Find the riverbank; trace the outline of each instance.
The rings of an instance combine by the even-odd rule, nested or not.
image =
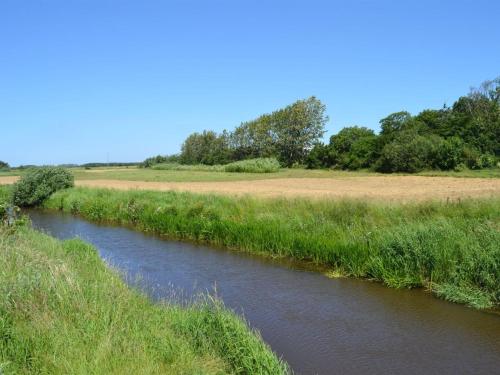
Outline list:
[[[479,308],[497,308],[500,296],[500,198],[495,198],[446,202],[427,202],[402,204],[374,203],[358,200],[323,201],[271,199],[258,199],[246,196],[239,198],[176,192],[120,191],[102,189],[74,188],[56,193],[44,204],[46,208],[62,210],[80,215],[91,220],[133,225],[142,230],[163,234],[175,239],[192,240],[270,256],[287,257],[309,261],[330,268],[332,274],[373,279],[392,287],[401,288],[425,287],[441,298]]]
[[[243,321],[214,301],[205,300],[183,307],[169,303],[155,304],[143,295],[127,287],[116,272],[105,265],[94,248],[80,240],[59,241],[26,227],[14,229],[0,226],[0,366],[1,373],[105,373],[164,374],[286,374],[287,370],[258,336],[251,332]]]

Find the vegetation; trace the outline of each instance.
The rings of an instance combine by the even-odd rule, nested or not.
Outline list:
[[[240,125],[233,131],[224,130],[221,134],[206,130],[201,133],[193,133],[183,142],[181,154],[172,156],[149,158],[142,164],[147,167],[166,160],[189,164],[219,165],[246,159],[276,157],[283,166],[305,165],[309,168],[330,168],[348,170],[370,169],[385,173],[415,173],[427,170],[459,171],[498,167],[500,156],[500,78],[483,83],[480,88],[472,90],[469,95],[461,97],[451,106],[436,110],[427,109],[415,116],[405,111],[393,113],[379,121],[381,129],[379,134],[365,127],[353,126],[347,127],[331,137],[328,145],[319,142],[324,133],[327,119],[325,106],[314,97],[296,102],[289,106]]]
[[[183,307],[166,302],[154,304],[143,295],[126,287],[117,273],[104,264],[93,247],[77,239],[61,242],[26,227],[14,229],[0,226],[0,373],[46,373],[57,374],[74,373],[113,374],[123,373],[148,374],[288,374],[287,366],[276,357],[255,332],[250,331],[246,323],[222,306],[220,302],[205,298]]]
[[[202,164],[190,165],[175,163],[162,163],[153,165],[151,168],[155,170],[194,171],[217,172],[240,173],[270,173],[280,171],[280,163],[274,158],[258,158],[256,159],[251,159],[230,163],[223,165],[208,165]]]
[[[144,230],[157,232],[176,238],[207,242],[216,245],[275,256],[287,256],[334,268],[345,275],[375,279],[393,287],[427,287],[443,298],[479,308],[498,306],[500,299],[500,199],[471,200],[459,202],[432,202],[408,204],[378,204],[358,201],[259,200],[248,197],[238,198],[170,192],[117,191],[75,188],[55,193],[44,205],[50,209],[60,209],[82,215],[90,220],[132,224]]]
[[[484,82],[479,89],[475,89],[467,96],[459,98],[450,108],[445,107],[439,110],[424,110],[415,117],[405,111],[393,113],[380,121],[381,131],[379,135],[375,135],[371,130],[357,126],[345,128],[336,135],[332,136],[328,145],[317,144],[309,154],[307,164],[309,168],[328,167],[353,170],[369,167],[381,172],[405,172],[412,173],[427,170],[454,170],[491,168],[496,166],[500,157],[500,77],[495,80]]]
[[[58,190],[74,186],[74,176],[64,168],[56,167],[41,167],[39,168],[32,169],[22,176],[21,178],[14,186],[12,194],[14,204],[21,207],[30,206],[34,206],[39,204],[53,193]]]
[[[0,160],[0,171],[8,171],[10,168],[9,164],[5,162]]]
[[[303,163],[310,149],[325,134],[324,126],[328,119],[325,113],[325,107],[315,96],[304,100],[300,100],[284,108],[269,114],[265,114],[254,120],[243,123],[231,132],[224,130],[220,135],[213,131],[206,130],[201,133],[193,133],[184,141],[180,155],[150,158],[145,160],[143,166],[150,166],[156,162],[163,162],[162,157],[170,162],[174,160],[186,164],[203,164],[210,165],[225,164],[235,161],[250,159],[276,157],[284,167]]]
[[[231,163],[224,166],[224,171],[234,173],[271,173],[279,171],[280,167],[280,163],[274,158],[258,158],[252,159],[243,160]]]

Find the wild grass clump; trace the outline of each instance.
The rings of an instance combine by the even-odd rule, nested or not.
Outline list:
[[[104,265],[94,248],[80,240],[75,239],[62,242],[25,227],[12,232],[0,227],[0,373],[91,374],[287,374],[287,366],[277,358],[255,333],[251,332],[246,323],[222,306],[219,302],[206,299],[184,307],[167,303],[155,304],[143,295],[127,287],[116,272]]]
[[[156,170],[185,171],[195,171],[218,172],[243,173],[267,173],[278,172],[280,169],[280,165],[276,158],[258,158],[254,159],[243,160],[223,165],[207,165],[201,164],[191,165],[175,163],[161,163],[151,166],[151,169]]]
[[[231,163],[224,166],[224,171],[227,172],[252,173],[267,173],[278,172],[280,168],[280,164],[276,158],[256,158],[254,159],[243,160]]]
[[[178,239],[185,239],[274,256],[286,256],[330,267],[346,275],[374,279],[393,287],[426,287],[443,298],[477,307],[496,307],[500,301],[500,198],[495,198],[454,202],[429,202],[406,204],[372,203],[357,200],[323,201],[272,199],[265,200],[248,197],[229,197],[175,192],[121,191],[75,188],[56,193],[45,203],[45,207],[72,212],[93,220],[133,224],[142,230],[160,233]]]
[[[20,180],[14,184],[12,191],[12,198],[13,204],[22,207],[36,206],[41,203],[53,193],[58,190],[68,188],[74,186],[74,178],[72,174],[64,168],[56,167],[42,167],[32,169],[22,176]]]
[[[197,171],[218,172],[223,172],[224,170],[223,165],[206,165],[202,164],[190,165],[175,163],[161,163],[150,166],[150,168],[154,170],[160,170],[183,171]]]

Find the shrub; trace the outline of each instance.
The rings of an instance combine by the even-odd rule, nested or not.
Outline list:
[[[409,172],[411,173],[418,172],[431,167],[431,160],[437,149],[439,144],[439,137],[427,137],[419,135],[411,131],[405,131],[398,136],[390,143],[384,146],[380,157],[377,162],[376,169],[382,172]]]
[[[270,173],[279,171],[280,167],[280,163],[274,158],[257,158],[255,159],[251,159],[234,162],[228,164],[224,166],[224,171],[227,172],[254,173]]]
[[[64,168],[56,167],[41,167],[29,171],[14,185],[12,193],[13,203],[18,206],[23,207],[38,205],[55,192],[62,189],[74,186],[74,178],[72,174]]]
[[[337,157],[333,148],[329,145],[318,143],[312,149],[307,157],[305,162],[308,169],[328,168],[335,164]]]
[[[462,141],[458,137],[453,137],[447,140],[443,140],[439,146],[433,161],[434,166],[442,170],[456,170],[461,162],[464,146]]]

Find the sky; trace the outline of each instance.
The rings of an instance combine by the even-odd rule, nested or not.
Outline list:
[[[185,137],[195,131],[232,129],[240,123],[313,95],[326,104],[329,117],[325,139],[345,126],[357,125],[379,130],[379,120],[392,112],[407,110],[414,114],[426,108],[438,108],[453,102],[483,81],[500,76],[500,0],[342,1],[243,1],[183,1],[67,0],[59,1],[1,0],[0,5],[0,159],[13,165],[140,161],[151,155],[177,153]]]

